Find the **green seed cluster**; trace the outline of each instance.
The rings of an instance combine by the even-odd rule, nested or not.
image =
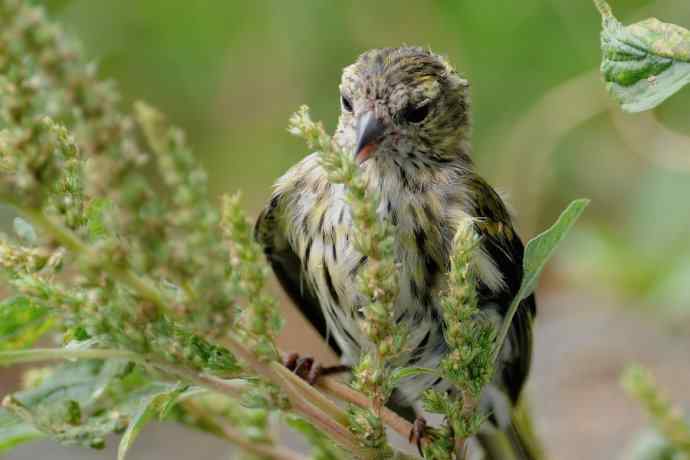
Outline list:
[[[305,139],[309,147],[318,150],[320,162],[331,183],[342,184],[346,186],[346,197],[352,215],[354,231],[354,246],[368,261],[366,268],[358,273],[357,278],[360,292],[370,301],[362,307],[363,318],[360,322],[360,328],[370,341],[354,371],[353,387],[359,391],[370,396],[372,403],[371,409],[351,408],[350,427],[364,446],[380,448],[385,454],[385,432],[375,428],[381,426],[380,411],[390,396],[393,389],[391,361],[405,350],[407,331],[404,325],[394,320],[394,307],[399,291],[397,266],[395,260],[393,231],[390,223],[381,220],[377,213],[379,197],[372,197],[354,159],[336,147],[323,128],[322,124],[313,122],[305,105],[290,120],[290,132]]]
[[[633,365],[628,368],[623,375],[622,382],[626,391],[640,402],[661,434],[667,439],[680,458],[690,457],[690,426],[681,409],[673,406],[657,385],[653,376],[649,371],[637,365]],[[675,455],[670,455],[675,459]]]
[[[253,237],[253,229],[240,205],[240,197],[238,193],[224,198],[222,225],[230,246],[230,262],[237,285],[240,291],[247,299],[247,306],[242,309],[237,322],[238,332],[251,342],[251,347],[258,356],[268,361],[274,361],[280,357],[275,345],[275,340],[282,326],[282,319],[279,314],[275,300],[263,291],[269,274],[269,267],[265,260],[262,248],[256,242]]]

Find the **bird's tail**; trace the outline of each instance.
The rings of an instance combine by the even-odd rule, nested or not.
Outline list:
[[[527,406],[524,402],[520,402],[513,411],[510,423],[503,428],[488,430],[477,435],[477,440],[483,452],[482,460],[543,460],[544,456],[542,447],[535,434]]]

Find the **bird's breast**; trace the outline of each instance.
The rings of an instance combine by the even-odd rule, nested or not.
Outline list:
[[[358,290],[358,275],[367,269],[370,260],[356,249],[351,214],[339,187],[332,187],[316,196],[311,192],[303,194],[296,206],[293,221],[292,244],[302,261],[304,282],[309,283],[319,299],[329,330],[341,347],[347,361],[355,362],[367,339],[360,331],[359,321],[363,319],[362,309],[368,301]],[[438,275],[442,268],[442,262],[435,259],[432,254],[439,251],[430,249],[439,233],[432,228],[428,231],[419,229],[419,217],[399,202],[393,202],[383,197],[379,211],[396,227],[396,261],[399,267],[399,295],[395,305],[395,319],[409,324],[410,353],[400,359],[408,364],[426,365],[430,353],[445,346],[434,292],[438,289],[437,283]],[[425,211],[420,210],[416,214],[424,215]]]

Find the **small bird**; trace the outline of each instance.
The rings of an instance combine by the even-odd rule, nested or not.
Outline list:
[[[380,197],[379,215],[394,226],[396,261],[399,265],[400,290],[395,307],[395,319],[409,324],[409,350],[395,365],[436,368],[448,350],[440,306],[444,276],[449,269],[449,256],[457,226],[469,217],[482,241],[474,261],[480,310],[499,326],[522,281],[523,244],[513,228],[510,213],[498,193],[476,172],[471,156],[469,82],[458,74],[445,58],[417,46],[368,50],[343,71],[339,95],[341,115],[333,140],[343,151],[351,152],[362,170],[368,188]],[[330,184],[316,154],[308,155],[278,180],[271,199],[257,220],[255,234],[284,289],[311,323],[341,357],[344,366],[323,369],[310,358],[289,357],[287,365],[312,382],[319,376],[356,363],[367,339],[357,324],[364,300],[357,287],[356,275],[369,261],[353,247],[351,216],[342,185]],[[531,458],[511,417],[529,371],[532,349],[532,322],[537,310],[533,295],[520,304],[499,357],[495,378],[482,394],[481,406],[489,417],[483,432],[503,432],[514,446],[516,458]],[[406,417],[426,389],[449,390],[449,383],[429,375],[420,375],[404,380],[394,394],[390,405]]]

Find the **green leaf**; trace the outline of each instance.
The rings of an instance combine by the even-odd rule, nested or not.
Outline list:
[[[602,0],[594,0],[603,18],[603,30],[601,36],[601,44],[603,57],[601,69],[609,91],[627,112],[640,112],[654,108],[690,82],[690,31],[679,26],[651,18],[625,27],[614,17],[608,4]]]
[[[124,431],[132,415],[137,413],[142,401],[171,389],[173,385],[150,381],[139,368],[134,368],[125,360],[111,360],[107,361],[83,360],[77,362],[67,363],[50,370],[35,386],[6,397],[3,401],[5,409],[0,411],[0,448],[8,449],[20,443],[49,436],[64,444],[101,448],[105,445],[104,437],[110,433]]]
[[[185,391],[186,387],[183,386],[174,388],[170,390],[152,395],[143,401],[133,416],[126,430],[121,439],[118,449],[118,460],[124,460],[127,452],[145,425],[155,416],[162,418],[179,396]]]
[[[521,287],[518,294],[519,302],[531,294],[542,271],[547,262],[557,247],[565,238],[589,203],[588,199],[580,199],[572,202],[560,216],[554,225],[536,237],[530,240],[526,247],[523,262],[523,267],[524,273]]]
[[[521,301],[528,297],[534,290],[541,272],[559,244],[563,241],[590,202],[586,199],[579,199],[572,202],[562,213],[554,225],[539,235],[530,240],[526,245],[523,262],[523,279],[519,290],[512,302],[499,331],[494,352],[494,362],[506,337],[516,311]]]
[[[107,213],[112,209],[112,204],[108,199],[102,198],[95,198],[86,209],[87,227],[90,239],[95,241],[108,235],[108,230],[106,222]]]
[[[286,414],[284,418],[286,424],[291,428],[299,432],[305,437],[312,447],[312,458],[315,460],[336,460],[344,458],[343,452],[339,450],[337,446],[326,436],[307,421],[297,416],[290,414]]]
[[[32,426],[19,420],[4,410],[0,410],[0,454],[11,449],[20,444],[34,440],[44,438],[46,435]]]
[[[13,227],[16,234],[22,241],[27,243],[33,245],[37,243],[38,239],[36,232],[33,226],[28,222],[20,217],[15,217],[13,223]]]
[[[43,306],[33,302],[28,298],[19,296],[7,299],[0,303],[0,351],[12,350],[25,348],[31,345],[55,324],[49,310]]]

